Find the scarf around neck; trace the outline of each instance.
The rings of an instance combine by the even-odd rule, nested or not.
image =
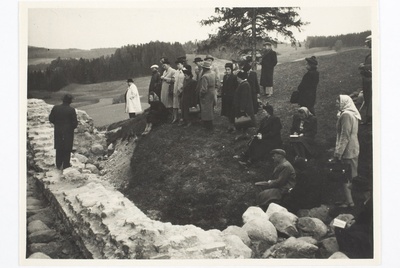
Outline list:
[[[339,117],[345,112],[351,113],[353,115],[359,120],[361,120],[361,116],[353,101],[350,96],[346,95],[339,95],[339,110],[337,116]]]

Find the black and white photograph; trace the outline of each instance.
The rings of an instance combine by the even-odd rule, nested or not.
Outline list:
[[[18,263],[25,266],[58,265],[140,266],[211,265],[273,266],[294,265],[376,266],[382,264],[381,191],[381,110],[379,1],[256,1],[251,3],[220,1],[203,3],[199,1],[51,2],[18,2],[19,90],[19,204]]]

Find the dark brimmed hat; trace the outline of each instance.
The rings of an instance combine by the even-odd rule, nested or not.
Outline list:
[[[75,98],[70,94],[65,94],[62,99],[63,102],[68,103],[72,103],[72,100]]]
[[[214,61],[214,57],[210,55],[208,55],[203,59],[205,60],[212,59],[210,60]]]
[[[127,79],[127,80],[128,84],[129,82],[133,82],[135,81],[131,78]]]
[[[228,63],[225,64],[225,68],[229,68],[233,70],[233,63],[228,62]]]
[[[247,79],[248,75],[247,72],[245,72],[242,70],[237,73],[237,77],[243,80],[246,79]]]
[[[317,66],[318,64],[317,60],[315,56],[311,56],[310,58],[305,58],[305,59],[310,65]]]
[[[186,60],[186,56],[181,56],[176,59],[185,61]]]
[[[194,63],[200,62],[204,61],[199,57],[196,57],[194,60]]]
[[[193,75],[191,71],[192,70],[184,69],[182,72],[185,74],[183,75],[187,75],[191,77],[193,76]]]
[[[286,152],[284,150],[280,149],[275,149],[270,152],[271,155],[276,154],[277,154],[281,155],[285,157],[286,156]]]
[[[175,61],[175,64],[179,64],[178,63],[184,64],[184,60],[179,58]]]
[[[268,41],[266,41],[262,44],[265,45],[273,46],[272,45],[272,43]]]
[[[202,68],[210,69],[211,67],[211,63],[207,62],[204,62],[202,66]]]

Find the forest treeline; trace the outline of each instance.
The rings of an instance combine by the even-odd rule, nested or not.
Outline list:
[[[116,49],[115,53],[110,56],[102,56],[98,58],[90,59],[72,59],[64,59],[58,58],[50,63],[46,69],[41,71],[36,70],[32,71],[28,70],[28,92],[40,90],[45,91],[57,91],[71,83],[76,83],[85,84],[119,80],[134,77],[149,75],[151,74],[150,66],[154,64],[159,64],[159,60],[163,55],[173,61],[178,57],[186,54],[181,44],[177,42],[174,43],[158,42],[137,45],[129,45]]]
[[[343,35],[329,36],[308,36],[306,40],[306,48],[323,47],[328,47],[332,48],[335,46],[336,42],[340,40],[342,43],[343,47],[362,46],[366,45],[365,44],[365,40],[367,36],[371,35],[371,31],[363,31],[365,32],[347,34]]]

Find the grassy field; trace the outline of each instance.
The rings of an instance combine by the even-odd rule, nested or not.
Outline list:
[[[228,121],[218,115],[219,105],[216,110],[214,123],[216,128],[214,133],[208,133],[199,124],[189,128],[181,128],[176,125],[166,124],[156,128],[147,136],[139,139],[136,149],[131,161],[132,175],[129,186],[121,190],[140,208],[147,213],[156,211],[162,221],[169,221],[175,224],[194,224],[206,229],[223,229],[229,225],[242,225],[241,215],[248,207],[254,205],[257,192],[253,182],[267,179],[273,168],[270,161],[264,162],[247,169],[241,166],[232,156],[246,150],[247,141],[235,141],[235,135],[227,133]],[[332,206],[331,212],[334,217],[339,213],[357,213],[362,202],[361,197],[357,192],[353,193],[357,207],[350,211],[346,209],[333,209],[334,201],[342,201],[343,195],[339,184],[327,180],[323,164],[332,157],[335,140],[336,109],[335,100],[338,95],[350,93],[360,87],[361,79],[357,71],[358,63],[362,62],[367,51],[363,49],[358,49],[319,57],[320,82],[318,88],[316,111],[318,122],[318,132],[316,140],[318,147],[318,156],[310,161],[316,172],[316,179],[323,181],[322,188],[309,190],[322,192],[322,203]],[[288,160],[293,161],[293,153],[288,143],[290,125],[297,106],[289,103],[290,93],[295,90],[306,70],[304,61],[281,63],[276,68],[275,75],[274,96],[267,100],[274,106],[276,115],[281,118],[283,126],[282,134],[284,146],[288,153]],[[359,163],[360,174],[372,181],[372,137],[371,128],[362,126],[359,133],[361,151]],[[139,134],[143,131],[146,117],[142,116],[135,119],[111,126],[113,128],[123,124],[123,128],[119,135],[123,136]]]

